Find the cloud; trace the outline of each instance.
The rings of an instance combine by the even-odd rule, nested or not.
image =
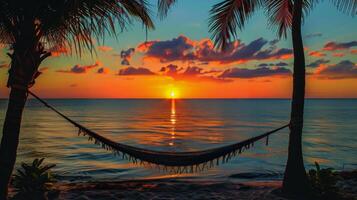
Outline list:
[[[102,65],[98,60],[96,63],[92,65],[82,66],[78,65],[78,64],[72,67],[71,69],[67,70],[58,70],[55,72],[67,73],[82,74],[87,72],[92,69]]]
[[[10,65],[8,63],[4,62],[0,62],[0,69],[2,68],[6,68]]]
[[[134,48],[130,48],[126,50],[122,50],[120,54],[121,60],[122,58],[121,64],[124,65],[130,65],[130,61],[132,56],[135,52],[135,49]]]
[[[46,71],[48,71],[49,67],[43,67],[39,69],[39,72],[43,72],[42,73]]]
[[[306,40],[307,39],[319,37],[322,37],[323,34],[321,33],[313,33],[305,35]]]
[[[170,64],[165,67],[163,67],[160,69],[160,73],[161,71],[164,75],[168,75],[171,76],[175,75],[184,68],[180,68],[176,65]]]
[[[63,46],[58,46],[54,47],[48,50],[51,52],[51,56],[54,57],[58,57],[62,55],[66,55],[69,54],[69,51],[67,47]]]
[[[282,62],[278,62],[280,63],[262,63],[257,66],[261,67],[274,66],[285,67],[283,66],[288,66],[288,63]]]
[[[108,74],[110,70],[108,68],[102,67],[98,69],[97,72],[99,74]]]
[[[325,57],[326,55],[326,54],[319,51],[311,51],[311,53],[310,51],[308,55],[314,57],[319,57],[317,58],[321,57]]]
[[[99,51],[106,52],[112,51],[114,49],[112,47],[108,46],[99,46],[97,47]]]
[[[347,60],[345,60],[333,65],[319,67],[316,71],[315,74],[322,78],[335,79],[353,78],[357,78],[357,65],[351,61]]]
[[[126,68],[120,69],[118,73],[118,75],[124,76],[137,75],[154,75],[155,73],[146,68],[139,67],[139,68],[132,67],[128,67]]]
[[[321,66],[319,65],[323,65],[326,64],[330,62],[330,60],[323,59],[319,59],[307,65],[307,67],[315,68]]]
[[[259,38],[247,44],[245,44],[238,40],[230,43],[226,51],[220,51],[214,48],[213,42],[209,39],[204,39],[197,41],[192,40],[185,36],[181,35],[171,40],[161,41],[150,41],[138,45],[137,50],[144,53],[144,58],[153,58],[158,60],[163,63],[175,61],[198,61],[202,63],[214,62],[225,63],[246,62],[252,60],[279,59],[284,59],[292,57],[292,49],[279,48],[275,47],[276,41],[268,41],[263,38]],[[268,49],[263,47],[268,46]]]
[[[349,49],[353,47],[356,47],[357,45],[357,41],[351,41],[349,42],[344,42],[340,43],[336,42],[329,42],[324,45],[323,50],[327,51],[331,51],[342,50]]]
[[[190,66],[186,68],[185,69],[176,65],[169,64],[169,65],[160,69],[160,74],[163,75],[168,76],[176,80],[193,81],[197,82],[198,81],[204,81],[225,82],[230,82],[230,80],[226,80],[218,77],[218,74],[222,71],[215,70],[205,71],[203,68],[195,66]]]
[[[272,46],[274,46],[280,41],[278,39],[275,39],[271,41],[268,43]]]
[[[186,37],[182,35],[180,35],[180,36],[171,40],[161,41],[149,41],[138,45],[138,50],[142,52],[145,52],[145,56],[150,57],[156,58],[160,59],[161,62],[168,62],[178,60],[193,60],[194,56],[193,52],[190,50],[193,50],[195,46],[195,42]]]
[[[254,69],[242,68],[233,68],[225,70],[219,77],[224,78],[255,78],[259,77],[278,76],[276,75],[283,76],[290,75],[291,73],[291,71],[290,70],[283,67],[275,67],[273,68],[261,67],[259,68]]]
[[[333,53],[332,56],[337,57],[344,57],[346,55],[343,53]]]

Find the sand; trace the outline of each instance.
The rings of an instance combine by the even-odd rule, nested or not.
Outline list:
[[[281,181],[253,181],[244,183],[227,181],[197,181],[199,180],[190,181],[183,179],[152,179],[150,180],[139,180],[111,182],[82,182],[72,183],[58,182],[50,186],[51,191],[40,197],[32,198],[37,200],[46,199],[63,200],[61,199],[88,200],[103,200],[127,199],[164,200],[168,199],[187,200],[216,199],[266,200],[285,200],[289,199],[279,195],[279,189],[282,183]],[[343,179],[337,184],[345,199],[357,199],[357,171],[351,172],[339,172]],[[13,197],[12,199],[31,199],[27,196],[24,198]],[[15,193],[11,188],[10,195],[14,197]]]
[[[250,199],[255,200],[285,199],[273,194],[272,191],[273,191],[281,186],[281,182],[261,182],[242,184],[226,182],[203,182],[197,181],[193,182],[169,180],[148,180],[146,181],[114,182],[108,183],[94,183],[72,184],[57,185],[56,187],[61,191],[58,195],[57,199],[74,199],[78,200],[93,199],[150,199],[154,200],[165,199],[191,200],[208,199]]]

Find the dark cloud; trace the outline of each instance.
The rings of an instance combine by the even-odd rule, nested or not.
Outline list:
[[[272,46],[275,46],[279,41],[280,40],[276,39],[271,41],[268,43]]]
[[[161,62],[168,62],[178,60],[191,60],[195,57],[194,56],[191,51],[194,47],[194,42],[190,40],[190,39],[182,35],[180,36],[171,40],[161,41],[150,41],[139,45],[138,48],[139,50],[144,51],[146,56],[151,57],[157,58],[161,60]]]
[[[171,76],[175,75],[180,71],[184,69],[182,68],[180,68],[176,65],[170,64],[165,67],[163,67],[160,69],[160,73],[161,71],[164,75],[168,75]]]
[[[288,63],[282,62],[278,62],[280,63],[276,63],[275,66],[281,66],[279,67],[288,66]]]
[[[284,76],[292,74],[290,73],[292,72],[288,69],[281,67],[269,68],[265,67],[261,67],[259,68],[254,69],[240,68],[233,68],[225,70],[219,77],[224,78],[250,78],[265,77],[278,75],[282,75]]]
[[[331,61],[329,60],[323,59],[319,59],[307,65],[307,67],[315,68],[320,66],[320,65],[329,63]]]
[[[313,33],[305,35],[306,40],[307,39],[311,38],[322,37],[323,34],[321,33]]]
[[[109,73],[109,69],[104,67],[102,67],[98,69],[97,72],[99,74],[108,74]]]
[[[357,68],[356,64],[348,60],[344,60],[334,65],[331,65],[327,67],[321,69],[316,72],[316,74],[323,78],[335,79],[352,78],[357,78]]]
[[[282,62],[278,62],[280,63],[262,63],[257,66],[261,67],[276,66],[281,67],[288,66],[288,63]]]
[[[139,68],[132,67],[128,67],[126,68],[120,69],[118,73],[118,75],[126,76],[131,75],[154,75],[155,73],[146,68],[137,67]]]
[[[203,68],[198,67],[194,66],[192,67],[187,67],[185,71],[184,70],[183,75],[187,75],[192,76],[201,75],[203,70]]]
[[[134,48],[130,48],[126,50],[122,50],[120,56],[122,60],[121,63],[123,65],[130,65],[130,61],[132,56],[135,52],[135,49]]]
[[[357,41],[352,41],[350,42],[344,42],[340,43],[336,42],[329,42],[324,45],[323,50],[330,51],[340,50],[349,49],[353,47],[357,47]]]
[[[101,65],[101,64],[98,60],[96,63],[92,65],[82,66],[78,65],[78,64],[72,67],[71,69],[67,70],[57,70],[56,72],[68,73],[81,74],[88,72],[88,71]]]
[[[195,66],[190,66],[186,68],[185,69],[176,65],[169,64],[171,65],[169,65],[160,69],[160,73],[163,75],[168,76],[176,80],[191,81],[196,81],[194,82],[201,81],[208,81],[213,82],[211,81],[218,82],[229,82],[232,80],[226,80],[222,78],[217,77],[217,76],[221,71],[214,70],[206,71],[205,72],[203,68]]]
[[[242,43],[238,40],[230,43],[225,51],[220,51],[214,48],[214,45],[212,41],[208,39],[204,39],[199,41],[194,41],[185,36],[182,35],[171,40],[163,41],[150,41],[139,45],[137,49],[144,53],[145,58],[154,58],[159,59],[161,63],[175,61],[198,61],[202,63],[208,64],[208,62],[230,63],[237,62],[246,62],[252,60],[277,59],[282,58],[286,58],[292,54],[292,49],[279,48],[275,47],[276,41],[268,41],[263,38],[259,38],[247,44]],[[262,48],[266,46],[269,48]]]

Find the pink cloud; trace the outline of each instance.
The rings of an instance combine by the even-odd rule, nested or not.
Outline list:
[[[82,74],[86,73],[90,70],[97,67],[101,66],[103,64],[99,61],[96,62],[96,63],[92,65],[88,65],[84,66],[78,65],[78,64],[67,70],[58,70],[55,72],[67,73]]]
[[[114,49],[112,47],[108,46],[99,46],[97,47],[99,51],[106,52],[112,51]]]

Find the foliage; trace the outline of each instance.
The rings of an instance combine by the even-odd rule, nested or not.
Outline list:
[[[292,0],[222,0],[215,4],[210,11],[209,28],[216,47],[223,49],[228,48],[231,42],[238,37],[237,30],[242,30],[246,23],[257,10],[263,10],[267,16],[270,28],[276,29],[279,38],[287,36],[287,32],[292,26],[293,7],[294,1]],[[357,0],[330,0],[340,11],[355,16],[357,13]],[[314,6],[322,0],[303,0],[302,4],[303,14],[304,19],[314,7]]]
[[[26,1],[22,0],[3,0],[0,4],[0,44],[11,45],[15,50],[17,45],[24,45],[20,48],[29,48],[28,42],[31,41],[35,44],[40,42],[44,45],[46,49],[66,47],[73,48],[76,52],[81,53],[83,48],[92,51],[94,47],[93,39],[103,39],[107,34],[116,36],[116,29],[125,29],[134,19],[142,22],[145,27],[154,28],[154,25],[150,17],[149,3],[145,0],[64,0],[60,1],[50,0],[30,0]]]
[[[324,197],[334,196],[338,193],[338,189],[336,185],[337,181],[341,179],[340,178],[336,173],[334,173],[332,168],[327,168],[321,169],[319,164],[316,161],[315,164],[316,169],[313,169],[309,170],[308,175],[307,173],[313,192],[319,196]]]
[[[47,189],[47,184],[51,182],[54,182],[53,174],[51,173],[50,169],[56,166],[55,164],[45,164],[47,165],[42,164],[44,160],[44,158],[40,158],[42,159],[36,159],[30,164],[22,163],[21,165],[21,169],[17,169],[17,173],[14,177],[13,182],[15,188],[20,192],[25,192],[23,193],[32,192],[39,192],[46,191]]]

